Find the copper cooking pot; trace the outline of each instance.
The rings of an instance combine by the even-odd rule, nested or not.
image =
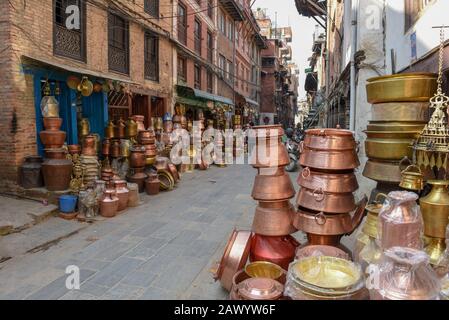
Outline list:
[[[62,125],[63,119],[58,117],[44,117],[43,120],[44,128],[49,131],[57,131],[60,129]]]
[[[132,168],[136,168],[145,167],[146,161],[145,150],[144,146],[136,145],[130,148],[131,153],[130,158],[130,165]]]
[[[165,157],[157,156],[155,161],[154,166],[157,170],[167,170],[169,169],[168,165],[170,162],[169,158]]]
[[[366,195],[359,203],[353,215],[349,213],[335,214],[326,214],[322,212],[312,212],[302,208],[299,208],[293,223],[296,228],[306,233],[325,235],[349,235],[354,232],[360,224],[364,216],[367,199]]]
[[[256,208],[255,214],[252,227],[252,231],[258,234],[268,236],[282,236],[291,234],[297,231],[292,223],[295,215],[295,212],[293,207],[289,201],[283,201],[281,202],[261,203]]]
[[[216,270],[214,273],[214,280],[219,280],[223,288],[229,291],[231,290],[234,275],[240,270],[242,270],[247,262],[250,251],[252,234],[250,231],[238,231],[234,229],[227,243],[221,261],[216,266]]]
[[[335,174],[331,173],[316,172],[307,167],[301,171],[298,177],[297,181],[300,186],[313,190],[320,189],[324,192],[335,193],[349,193],[353,192],[357,190],[359,186],[354,172],[342,173]]]
[[[341,150],[334,150],[330,151],[310,149],[306,147],[301,150],[300,161],[300,165],[304,167],[310,167],[315,169],[326,170],[337,170],[341,171],[346,170],[351,170],[357,168],[360,164],[357,153],[355,149]]]
[[[138,134],[138,141],[142,144],[154,144],[155,142],[155,136],[154,131],[150,130],[140,130]]]
[[[106,138],[103,140],[102,149],[102,154],[105,156],[109,156],[111,149],[111,143],[110,139]]]
[[[278,265],[287,271],[289,265],[294,259],[296,250],[299,245],[298,241],[290,235],[286,236],[272,237],[259,235],[255,234],[252,239],[251,244],[250,262],[261,261],[266,261],[271,262]]]
[[[285,166],[290,163],[290,159],[286,148],[283,144],[276,142],[271,143],[267,144],[257,145],[251,150],[250,163],[253,167],[258,168],[276,167]]]
[[[338,129],[328,129],[314,129],[306,130],[306,134],[303,143],[304,147],[309,149],[322,150],[347,150],[356,149],[357,145],[352,132],[348,130]]]
[[[96,156],[96,137],[93,135],[89,135],[85,137],[83,143],[82,154],[86,156]]]
[[[320,211],[328,213],[347,213],[353,211],[356,207],[355,198],[353,193],[331,193],[325,192],[320,188],[314,190],[302,187],[299,191],[296,202],[299,206],[312,210],[321,212]]]
[[[229,298],[231,300],[241,300],[241,298],[238,293],[239,284],[248,279],[252,278],[252,276],[248,274],[245,270],[240,270],[233,276],[232,281],[232,285]],[[283,285],[285,285],[287,272],[279,267],[277,266],[281,271],[282,269],[282,273],[281,277],[273,279],[277,281]],[[272,264],[275,266],[277,265]]]
[[[111,149],[110,155],[115,158],[120,157],[121,153],[121,145],[120,140],[112,140]]]
[[[291,199],[295,194],[295,190],[292,183],[289,175],[285,171],[283,175],[270,176],[266,176],[260,175],[256,176],[252,193],[252,196],[255,200],[268,202],[286,200]]]
[[[66,132],[58,130],[44,130],[39,133],[40,138],[43,145],[48,149],[57,148],[61,148],[64,144],[66,137]]]
[[[257,139],[257,141],[261,141],[261,142],[265,140],[270,141],[278,141],[279,137],[281,137],[284,135],[284,131],[281,124],[276,124],[274,125],[264,125],[251,127]]]

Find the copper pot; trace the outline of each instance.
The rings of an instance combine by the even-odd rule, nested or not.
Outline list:
[[[314,234],[308,233],[307,236],[308,242],[302,246],[300,248],[304,248],[311,245],[313,246],[317,245],[321,245],[332,246],[340,249],[346,253],[347,253],[350,258],[351,261],[352,257],[352,251],[342,244],[340,242],[342,235],[324,235]]]
[[[255,177],[254,187],[251,195],[255,200],[269,202],[285,200],[291,199],[295,194],[295,190],[292,183],[289,175],[285,171],[283,175],[267,176],[259,175]]]
[[[85,137],[83,143],[82,154],[86,156],[95,156],[97,155],[96,148],[96,137],[93,135],[89,135]]]
[[[122,211],[126,209],[128,205],[129,194],[129,190],[127,188],[127,182],[124,180],[117,180],[114,182],[117,198],[118,196],[119,202],[118,207],[118,211]]]
[[[245,280],[240,283],[237,288],[237,297],[239,297],[243,300],[276,300],[280,299],[283,295],[284,287],[282,284],[275,280],[267,278],[250,278]]]
[[[149,177],[144,173],[144,169],[143,167],[141,168],[133,168],[130,173],[127,177],[127,181],[137,184],[138,186],[139,193],[141,193],[145,191],[145,180]]]
[[[57,131],[61,128],[63,120],[62,118],[56,117],[44,117],[43,120],[44,128],[49,131]]]
[[[216,266],[216,270],[214,273],[214,279],[219,280],[223,288],[224,288],[230,292],[234,275],[240,270],[242,270],[246,263],[250,252],[252,233],[249,231],[241,231],[233,230],[232,234],[227,243],[221,261]]]
[[[243,299],[239,296],[238,292],[239,284],[248,279],[253,278],[257,278],[259,277],[252,276],[245,271],[247,270],[240,270],[233,276],[232,283],[232,287],[230,293],[229,299],[232,300],[239,300]],[[282,271],[282,275],[278,278],[269,278],[277,281],[283,285],[285,285],[287,272],[279,267],[279,266],[272,264],[274,266],[278,268]],[[261,262],[264,263],[270,264],[272,263],[266,262]],[[260,262],[256,262],[256,264],[258,263],[262,263]],[[254,264],[252,264],[247,265],[250,266]]]
[[[50,150],[46,150],[47,157],[42,164],[42,173],[45,186],[49,191],[63,191],[68,189],[70,184],[71,177],[72,171],[72,161],[65,158],[65,151],[60,149],[54,149]]]
[[[111,143],[110,139],[107,139],[107,138],[103,140],[102,149],[102,154],[107,157],[108,156],[109,156],[111,149]]]
[[[283,202],[265,203],[260,203],[258,207],[257,205],[252,227],[252,231],[258,234],[268,236],[283,236],[291,234],[297,231],[292,223],[295,215],[294,209],[289,201],[281,201]]]
[[[316,172],[307,167],[301,171],[298,177],[297,181],[300,186],[312,190],[316,190],[320,189],[324,192],[331,193],[348,193],[355,192],[359,186],[354,172],[342,173],[335,174],[331,173]]]
[[[350,260],[350,256],[346,252],[339,248],[333,246],[325,245],[309,245],[304,247],[298,248],[296,255],[296,260],[298,260],[313,256],[326,256],[339,258],[347,260]]]
[[[255,234],[251,242],[250,262],[261,261],[266,261],[271,262],[278,265],[287,271],[289,265],[294,259],[296,250],[299,245],[296,239],[289,235],[287,236],[269,237]]]
[[[276,141],[273,143],[257,145],[252,149],[251,154],[250,163],[253,167],[258,168],[276,167],[285,166],[290,163],[290,159],[286,148],[283,144]]]
[[[115,126],[112,120],[111,119],[108,123],[107,127],[105,129],[105,138],[109,139],[113,139],[115,134]]]
[[[67,145],[69,154],[73,155],[75,154],[79,154],[77,155],[81,154],[81,146],[79,145]]]
[[[131,153],[130,158],[130,166],[133,168],[140,168],[145,167],[146,161],[145,149],[144,147],[139,145],[134,146],[130,148]]]
[[[356,207],[355,199],[353,193],[330,193],[324,192],[321,188],[313,190],[302,187],[299,191],[296,202],[299,206],[312,210],[321,212],[332,213],[347,213],[353,211]]]
[[[170,162],[170,160],[166,157],[162,157],[158,156],[155,161],[154,166],[157,170],[167,170],[169,169],[168,165]]]
[[[348,130],[338,129],[309,129],[311,130],[306,130],[306,134],[303,143],[305,147],[309,149],[322,150],[355,150],[357,146],[354,136],[352,132]]]
[[[114,217],[117,213],[119,205],[119,199],[116,195],[116,191],[115,190],[109,189],[104,192],[105,196],[102,200],[100,204],[100,214],[104,217]]]
[[[296,228],[306,233],[325,235],[349,235],[353,233],[355,229],[359,226],[364,216],[367,199],[365,196],[364,198],[358,205],[357,209],[352,216],[350,213],[334,214],[326,214],[322,212],[311,212],[301,208],[299,208],[293,223]]]
[[[133,115],[131,118],[136,122],[137,126],[137,130],[138,132],[143,131],[145,130],[145,126],[144,122],[145,118],[143,115]]]
[[[138,139],[139,143],[144,144],[154,144],[155,142],[155,136],[154,131],[150,130],[140,130],[138,134]]]
[[[145,182],[145,189],[147,194],[150,195],[156,195],[159,193],[160,189],[160,182],[157,174],[150,174]]]
[[[57,148],[61,148],[64,144],[66,137],[66,132],[57,130],[44,130],[39,133],[40,138],[44,146],[48,149]]]
[[[121,145],[120,140],[112,140],[110,154],[113,158],[117,158],[121,156]]]
[[[334,150],[330,151],[311,149],[305,147],[301,150],[300,161],[300,165],[304,167],[308,167],[316,169],[327,170],[336,170],[340,171],[347,170],[351,170],[357,168],[360,164],[357,154],[356,149],[340,150]]]

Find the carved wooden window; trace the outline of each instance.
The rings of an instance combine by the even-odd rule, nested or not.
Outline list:
[[[182,44],[186,45],[187,43],[187,11],[185,6],[179,2],[178,4],[178,8],[177,27],[178,39]]]
[[[177,68],[178,83],[184,82],[185,84],[187,77],[187,72],[186,67],[187,69],[186,63],[186,59],[183,57],[178,55]]]
[[[195,64],[194,69],[194,87],[197,89],[201,89],[201,68],[200,66]]]
[[[86,6],[85,1],[79,0],[53,0],[53,50],[54,54],[71,58],[81,61],[86,61]],[[76,20],[79,16],[79,21]]]
[[[144,3],[144,11],[150,15],[154,17],[159,18],[159,0],[145,0]]]
[[[109,68],[110,70],[126,74],[130,73],[129,72],[129,24],[126,20],[119,16],[109,12],[108,23],[108,40],[109,44],[108,48]]]
[[[201,28],[202,28],[201,22],[197,19],[195,19],[194,24],[194,36],[195,52],[199,55],[201,56],[201,44],[202,32]]]
[[[145,67],[144,65],[145,71],[145,78],[150,80],[157,81],[159,80],[159,40],[158,36],[150,32],[146,32],[145,35]]]

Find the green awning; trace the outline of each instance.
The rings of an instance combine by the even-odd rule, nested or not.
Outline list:
[[[208,92],[192,88],[187,86],[177,85],[176,84],[176,88],[177,92],[179,98],[180,97],[191,99],[194,100],[213,101],[232,106],[234,106],[234,104],[232,100],[228,98],[212,94]]]
[[[194,106],[201,108],[207,108],[207,105],[205,101],[203,101],[196,99],[189,98],[178,96],[176,99],[176,101],[182,104],[184,104]]]

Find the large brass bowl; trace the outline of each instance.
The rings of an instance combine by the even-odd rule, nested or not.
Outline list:
[[[421,132],[426,124],[422,122],[411,122],[389,121],[371,121],[367,126],[367,131],[385,131],[404,132],[402,131],[411,132]]]
[[[403,74],[391,75],[368,79],[366,87],[367,93],[367,98],[368,102],[373,104],[387,102],[426,102],[434,95],[437,89],[437,75],[432,73],[407,73]]]
[[[367,130],[363,131],[367,136],[370,140],[372,138],[375,139],[415,139],[419,137],[420,131],[372,131]]]
[[[400,167],[399,162],[389,161],[378,161],[370,159],[366,163],[363,173],[363,176],[373,180],[378,181],[390,183],[395,183],[399,184],[401,180],[401,171]]]
[[[425,123],[430,119],[429,110],[429,102],[394,102],[392,103],[386,103],[376,104],[372,105],[372,114],[371,121],[389,121],[412,122],[418,122]]]
[[[368,138],[365,142],[365,149],[367,157],[376,159],[385,160],[400,160],[407,156],[410,160],[413,156],[413,151],[411,146],[415,139],[372,139]]]
[[[277,280],[283,276],[285,272],[281,267],[273,263],[265,261],[257,261],[247,265],[245,268],[245,272],[251,277],[259,277],[272,279]]]

